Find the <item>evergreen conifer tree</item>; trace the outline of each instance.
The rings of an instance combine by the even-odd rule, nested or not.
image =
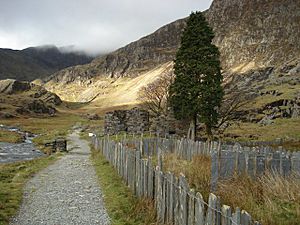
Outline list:
[[[214,35],[213,31],[209,26],[204,16],[201,12],[192,12],[189,18],[181,39],[181,46],[176,55],[174,68],[175,78],[174,82],[170,87],[170,104],[173,109],[175,117],[178,119],[188,119],[190,123],[189,137],[193,139],[195,138],[197,120],[205,124],[208,138],[212,139],[212,129],[218,120],[218,109],[220,106],[223,96],[222,82],[223,78],[221,72],[220,60],[219,59],[220,54],[218,49],[212,42]]]

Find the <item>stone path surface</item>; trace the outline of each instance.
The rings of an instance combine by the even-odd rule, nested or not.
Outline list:
[[[90,160],[90,149],[87,141],[80,140],[78,132],[75,132],[69,136],[68,148],[72,151],[66,155],[52,165],[42,171],[32,178],[26,185],[22,204],[18,215],[11,221],[10,225],[39,225],[43,224],[50,225],[90,225],[99,224],[103,225],[110,224],[110,220],[104,206],[101,192],[98,185],[95,171]]]

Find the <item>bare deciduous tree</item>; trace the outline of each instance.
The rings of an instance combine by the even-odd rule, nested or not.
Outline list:
[[[241,90],[231,83],[228,83],[223,86],[225,93],[221,106],[219,110],[220,118],[217,125],[214,127],[215,135],[216,133],[219,137],[223,135],[227,128],[232,125],[232,123],[239,120],[238,115],[238,114],[242,109],[242,108],[250,102],[250,96],[248,95],[246,90]]]
[[[141,89],[138,94],[138,99],[142,102],[144,103],[145,108],[155,115],[156,116],[167,113],[167,101],[169,97],[169,87],[173,81],[174,77],[173,73],[172,71],[168,71],[161,77]]]

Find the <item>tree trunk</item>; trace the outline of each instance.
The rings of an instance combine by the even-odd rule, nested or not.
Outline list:
[[[191,140],[195,141],[196,135],[196,116],[194,116],[190,122],[190,126],[188,132],[187,138]]]
[[[209,141],[213,141],[213,137],[212,130],[211,126],[210,126],[206,124],[206,132],[208,140]]]

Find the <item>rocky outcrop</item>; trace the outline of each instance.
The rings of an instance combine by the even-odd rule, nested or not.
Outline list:
[[[23,104],[16,109],[15,111],[20,114],[22,114],[24,115],[33,113],[38,114],[45,114],[54,115],[56,111],[56,109],[52,106],[39,99],[34,99],[32,100],[28,101],[23,101]]]
[[[7,94],[16,94],[16,93],[30,90],[34,85],[30,83],[26,82],[17,81],[12,79],[8,79],[4,80],[0,80],[0,93]]]
[[[207,18],[209,22],[214,29],[215,33],[214,43],[219,47],[221,54],[222,67],[226,70],[245,71],[261,67],[277,66],[295,59],[300,58],[300,39],[299,41],[300,31],[299,27],[300,21],[300,1],[295,0],[214,0],[207,14]]]
[[[60,98],[55,94],[48,91],[42,87],[28,82],[24,82],[8,79],[10,80],[0,80],[0,101],[1,105],[0,110],[0,117],[5,118],[10,118],[15,117],[19,115],[30,115],[41,114],[54,115],[56,111],[57,111],[55,107],[63,103]]]

